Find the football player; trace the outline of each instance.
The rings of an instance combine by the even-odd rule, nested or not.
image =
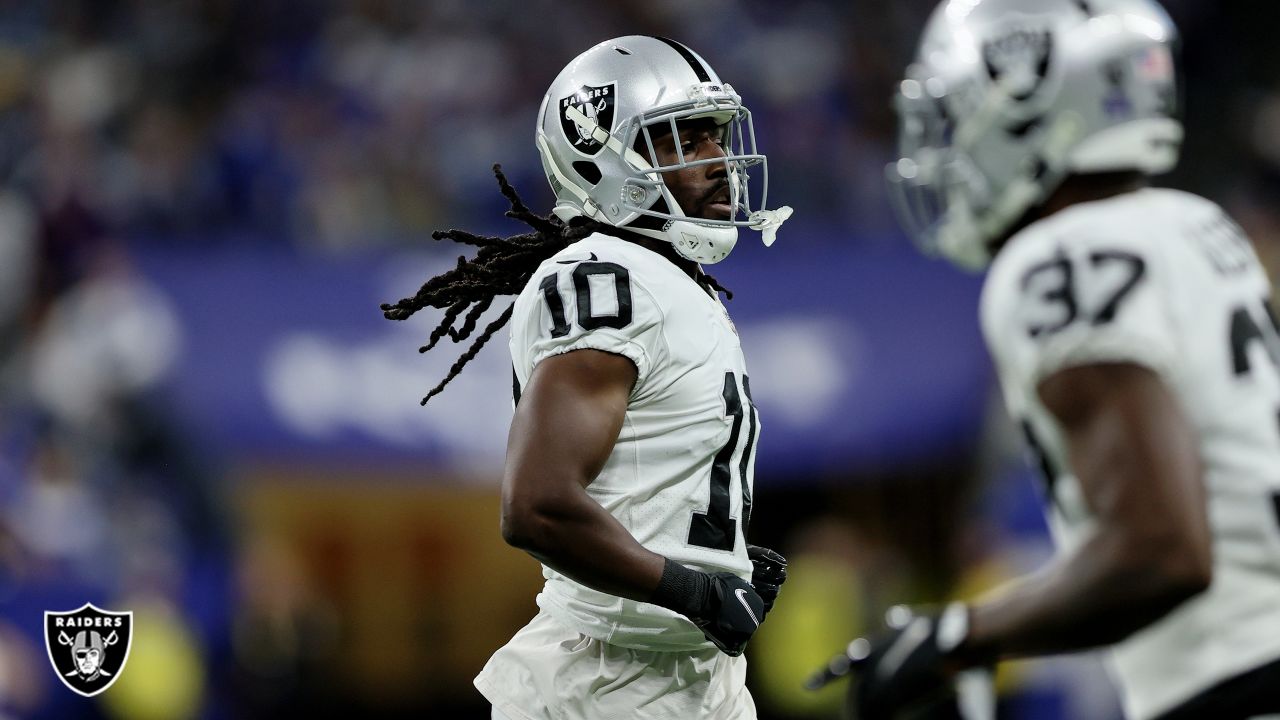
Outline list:
[[[502,241],[452,231],[443,235],[481,246],[476,258],[425,284],[416,296],[383,307],[389,318],[402,319],[425,305],[447,310],[428,347],[444,336],[467,337],[496,294],[519,293],[517,300],[483,334],[431,395],[437,392],[509,317],[515,405],[502,484],[502,536],[543,563],[546,580],[536,617],[492,657],[474,682],[493,706],[493,717],[520,720],[611,718],[755,718],[754,704],[745,684],[744,646],[766,616],[785,577],[785,560],[775,552],[746,544],[760,423],[738,337],[717,292],[723,290],[700,266],[727,257],[742,226],[762,231],[767,245],[791,209],[764,210],[762,198],[751,198],[748,167],[764,176],[765,158],[755,151],[750,115],[735,92],[694,51],[670,39],[632,35],[602,42],[571,61],[550,86],[538,115],[535,143],[557,201],[551,218],[533,216],[498,174],[516,216],[531,224],[535,233]],[[451,326],[466,311],[461,330]]]
[[[1280,344],[1267,276],[1237,225],[1209,200],[1180,191],[1148,187],[1148,178],[1174,167],[1182,137],[1172,54],[1176,28],[1152,0],[947,0],[932,14],[898,96],[902,157],[889,170],[906,226],[925,247],[968,267],[989,267],[981,300],[981,324],[1010,412],[1040,456],[1058,558],[1040,571],[971,604],[950,606],[937,617],[903,614],[881,637],[854,644],[835,670],[853,668],[852,701],[863,719],[888,717],[940,695],[959,670],[1011,658],[1107,647],[1126,715],[1133,719],[1245,718],[1280,712]]]

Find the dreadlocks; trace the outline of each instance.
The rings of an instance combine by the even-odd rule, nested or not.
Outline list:
[[[388,320],[405,320],[424,307],[432,307],[445,310],[441,323],[430,333],[427,344],[419,348],[420,353],[427,352],[446,336],[455,343],[471,337],[480,318],[499,295],[518,295],[542,262],[571,244],[596,232],[618,232],[613,227],[582,217],[576,217],[565,223],[555,216],[540,216],[531,212],[508,182],[499,165],[495,163],[493,170],[502,193],[512,205],[505,216],[525,222],[533,231],[506,238],[481,236],[457,229],[432,232],[433,240],[449,240],[479,248],[474,258],[459,257],[454,268],[428,280],[413,296],[379,306]],[[419,403],[424,405],[447,385],[510,318],[514,308],[514,301],[494,320],[488,324],[467,350],[456,360],[445,377]],[[711,293],[722,292],[731,300],[733,294],[706,273],[699,273],[694,279]],[[462,327],[453,327],[461,315]]]

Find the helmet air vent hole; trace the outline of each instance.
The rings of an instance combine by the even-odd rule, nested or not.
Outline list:
[[[628,56],[632,54],[630,51],[622,47],[616,46],[613,49],[620,54]]]
[[[593,186],[599,183],[602,177],[602,173],[594,162],[581,160],[575,161],[572,165],[575,171],[585,180]]]
[[[1019,123],[1005,129],[1010,135],[1016,138],[1023,138],[1040,125],[1043,119],[1042,117],[1035,117],[1025,122]]]

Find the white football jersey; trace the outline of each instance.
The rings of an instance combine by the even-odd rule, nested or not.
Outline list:
[[[540,360],[583,348],[620,354],[632,360],[638,371],[619,437],[602,471],[587,488],[588,495],[609,511],[646,549],[707,572],[730,571],[749,581],[752,567],[746,552],[745,529],[750,513],[754,459],[760,426],[737,333],[722,303],[663,256],[628,241],[597,233],[575,243],[543,263],[515,302],[510,343],[517,399]],[[594,591],[544,566],[545,585],[536,602],[560,621],[583,634],[626,647],[659,650],[678,650],[712,647],[691,621],[667,609]]]
[[[1200,197],[1176,191],[1149,189],[1065,209],[1020,231],[996,256],[980,301],[982,328],[1000,377],[1008,411],[1023,427],[1042,459],[1051,496],[1050,525],[1059,546],[1068,553],[1083,542],[1095,523],[1067,461],[1060,427],[1038,400],[1037,385],[1051,374],[1071,366],[1111,362],[1136,363],[1156,371],[1179,402],[1197,433],[1213,537],[1213,580],[1210,589],[1113,648],[1111,658],[1129,718],[1142,720],[1174,707],[1223,680],[1280,657],[1280,359],[1280,334],[1267,301],[1272,290],[1248,240],[1219,207]]]

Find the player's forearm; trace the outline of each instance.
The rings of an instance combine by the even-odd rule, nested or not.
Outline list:
[[[1006,658],[1068,652],[1116,643],[1155,621],[1207,587],[1207,578],[1177,560],[1177,545],[1154,538],[1136,540],[1121,533],[1100,532],[1079,548],[1074,554],[1050,565],[1045,570],[992,593],[971,606],[970,632],[964,647],[976,657]]]
[[[508,543],[527,552],[544,564],[584,585],[605,593],[642,601],[649,601],[663,573],[665,558],[644,548],[609,512],[584,494],[538,503],[531,502],[503,512],[503,535]]]

